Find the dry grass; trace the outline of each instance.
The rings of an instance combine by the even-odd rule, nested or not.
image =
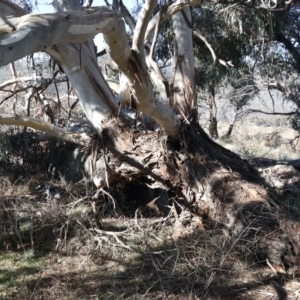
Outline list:
[[[1,213],[9,212],[10,219],[6,219],[6,233],[2,229],[0,260],[0,299],[226,299],[297,299],[300,293],[299,270],[295,270],[285,273],[277,266],[263,264],[253,253],[254,241],[246,241],[248,228],[235,238],[230,237],[218,224],[204,224],[206,229],[195,226],[197,219],[184,210],[179,216],[170,215],[167,219],[148,217],[137,210],[134,218],[125,216],[119,211],[114,211],[108,203],[100,201],[103,228],[99,229],[93,220],[90,197],[81,197],[89,188],[89,183],[82,183],[76,186],[68,185],[63,181],[51,183],[61,188],[61,199],[56,199],[46,194],[41,194],[37,197],[21,196],[28,185],[20,182],[10,183],[8,178],[2,180],[11,185],[9,191],[16,191],[13,195],[1,197]]]
[[[241,125],[236,127],[232,137],[229,139],[220,139],[219,142],[225,147],[239,154],[247,159],[257,157],[280,160],[294,160],[299,158],[300,142],[297,138],[298,134],[297,132],[290,128],[271,126],[267,127],[261,126],[253,126]],[[220,132],[220,136],[224,135],[229,125],[224,123],[219,124]]]

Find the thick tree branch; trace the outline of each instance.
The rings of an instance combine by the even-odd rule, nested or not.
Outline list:
[[[140,53],[143,57],[144,45],[144,40],[145,34],[147,27],[157,3],[157,0],[146,0],[141,11],[139,15],[134,33],[133,42],[133,49]]]
[[[29,13],[26,10],[15,4],[9,1],[5,0],[0,0],[0,4],[1,8],[0,13],[0,19],[5,19],[9,17],[19,17]]]
[[[104,124],[111,115],[117,116],[119,109],[118,105],[115,100],[113,95],[106,82],[93,56],[92,50],[88,42],[80,44],[72,43],[66,43],[56,46],[56,50],[52,49],[48,49],[48,53],[58,61],[63,68],[81,102],[82,107],[89,120],[98,133],[102,131]]]
[[[147,66],[150,71],[150,76],[156,87],[160,95],[160,98],[162,102],[166,104],[169,102],[168,100],[170,96],[170,91],[169,84],[165,77],[163,75],[158,65],[154,60],[153,57],[154,53],[160,25],[161,17],[163,13],[167,8],[169,6],[163,6],[160,10],[158,19],[155,27],[155,31],[152,43],[149,53],[148,48],[149,47],[145,47],[146,58],[146,62]]]
[[[150,72],[150,76],[158,92],[159,92],[161,101],[166,104],[169,104],[170,90],[169,84],[167,80],[162,73],[157,63],[153,59],[150,54],[147,54],[147,48],[145,52],[146,54],[146,63],[148,68]]]
[[[161,17],[163,13],[167,8],[167,6],[163,7],[162,7],[159,12],[159,17],[155,26],[155,30],[153,39],[149,54],[150,58],[153,58],[153,56],[156,44],[159,31],[161,19]]]
[[[84,111],[96,130],[100,133],[108,117],[113,112],[114,116],[118,116],[118,107],[100,72],[93,64],[93,54],[91,49],[87,49],[89,42],[81,44],[65,43],[71,41],[83,41],[88,39],[98,32],[103,32],[105,40],[107,52],[127,78],[137,104],[136,109],[155,119],[170,137],[177,138],[180,122],[176,115],[171,109],[155,99],[152,85],[145,64],[136,51],[131,51],[129,47],[124,22],[116,12],[106,7],[101,7],[87,12],[83,11],[74,12],[70,11],[63,13],[40,15],[32,15],[21,18],[23,22],[14,33],[0,39],[0,66],[32,52],[46,49],[48,53],[60,63],[81,100]],[[19,37],[16,42],[11,41],[13,37]],[[62,2],[58,9],[63,10],[64,6]],[[138,31],[143,36],[144,27]],[[143,42],[143,37],[139,43]],[[51,48],[51,44],[56,44]]]
[[[60,140],[77,144],[85,146],[90,142],[90,137],[85,134],[74,133],[41,120],[30,117],[24,116],[18,116],[11,114],[8,114],[0,116],[0,124],[11,125],[30,127],[47,133],[56,138]]]
[[[112,2],[114,3],[112,4],[113,8],[121,13],[124,18],[125,22],[127,23],[133,33],[136,25],[136,22],[130,13],[127,8],[123,3],[122,1],[117,0]]]
[[[192,31],[189,27],[182,13],[180,12],[172,16],[172,22],[174,33],[174,45],[173,52],[174,74],[171,104],[186,120],[196,121],[197,112],[196,111],[195,82],[195,73]],[[191,23],[191,11],[189,6],[183,10],[185,10],[185,15]]]
[[[100,7],[85,11],[69,11],[65,13],[47,14],[32,14],[17,18],[11,18],[4,20],[8,23],[12,20],[17,30],[0,38],[0,66],[5,65],[12,61],[19,59],[34,52],[47,50],[56,44],[71,42],[84,42],[99,33],[107,34],[111,31],[115,30],[118,23],[123,22],[120,16],[114,11],[106,7]],[[3,8],[0,2],[0,10]]]
[[[106,42],[106,48],[107,52],[127,79],[136,103],[135,104],[135,108],[139,111],[144,113],[152,118],[163,128],[167,135],[177,139],[178,132],[180,123],[178,118],[172,109],[171,109],[161,102],[156,100],[154,94],[153,87],[149,77],[147,68],[140,56],[136,52],[129,49],[126,31],[123,20],[116,23],[115,30],[104,34],[104,38]],[[144,43],[143,46],[143,50],[141,54],[144,55]]]

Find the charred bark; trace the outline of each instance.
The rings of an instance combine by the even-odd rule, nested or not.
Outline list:
[[[230,124],[227,132],[225,136],[226,137],[228,138],[232,136],[231,135],[233,130],[234,125],[232,124]]]
[[[211,86],[209,90],[210,92],[210,100],[209,107],[210,119],[209,132],[211,137],[213,138],[217,138],[219,137],[217,123],[217,108],[215,98],[215,90],[213,86]]]

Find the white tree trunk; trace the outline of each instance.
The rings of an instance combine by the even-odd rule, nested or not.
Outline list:
[[[57,45],[46,51],[59,62],[80,100],[83,109],[88,119],[97,132],[101,133],[106,123],[111,116],[118,114],[119,108],[111,90],[106,82],[98,65],[94,44],[92,39],[89,40],[82,43],[65,43]],[[68,1],[56,0],[54,1],[56,9],[60,12],[71,10],[78,11],[82,10],[79,1]]]
[[[88,42],[78,44],[71,43],[67,44],[56,45],[55,50],[50,48],[47,52],[59,62],[80,100],[83,109],[88,119],[97,132],[101,133],[106,121],[113,115],[117,116],[119,109],[118,105],[99,68],[97,62],[94,57],[94,47]]]
[[[191,13],[190,8],[186,8],[181,12],[179,12],[172,16],[174,35],[174,54],[173,61],[174,69],[173,96],[172,103],[175,108],[187,118],[191,115],[196,108],[195,89],[194,55],[192,34],[192,30],[189,26],[191,23]]]
[[[86,146],[90,143],[91,139],[87,134],[81,134],[72,132],[41,120],[25,116],[18,116],[11,114],[3,114],[0,118],[0,124],[13,125],[19,126],[30,127],[37,129],[37,130],[45,132],[56,138],[60,140],[69,142],[84,146]]]

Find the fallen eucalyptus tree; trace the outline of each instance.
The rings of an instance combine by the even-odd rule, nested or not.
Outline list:
[[[53,14],[30,14],[16,5],[5,0],[0,0],[0,67],[37,51],[45,51],[57,62],[66,75],[78,97],[88,120],[96,132],[97,138],[89,138],[94,150],[88,160],[91,167],[86,169],[98,188],[109,188],[114,181],[128,182],[134,180],[146,183],[152,188],[159,188],[172,191],[177,197],[182,209],[189,212],[192,221],[196,215],[201,224],[190,221],[192,230],[204,230],[212,227],[222,230],[240,244],[241,252],[254,250],[262,256],[279,265],[285,262],[285,257],[297,252],[287,247],[274,206],[274,202],[264,181],[254,167],[234,153],[225,149],[210,139],[198,123],[197,114],[197,100],[195,92],[193,40],[190,6],[202,5],[202,0],[180,0],[164,5],[158,13],[153,15],[158,1],[146,0],[136,22],[116,9],[105,7],[95,7],[83,8],[78,1],[66,0],[55,0],[54,5],[57,11]],[[92,39],[98,33],[103,33],[106,46],[106,52],[117,66],[121,74],[118,88],[121,105],[128,104],[137,111],[151,117],[163,129],[159,132],[133,129],[128,125],[116,100],[99,67]],[[159,24],[170,18],[174,34],[172,57],[174,74],[172,85],[169,85],[153,57]],[[13,124],[33,127],[48,133],[60,139],[81,145],[86,143],[84,137],[27,116],[1,117],[0,123]],[[265,2],[259,3],[240,1],[244,5],[259,7],[263,9],[282,9],[282,4],[276,2],[272,7],[266,7]],[[133,34],[130,48],[123,18],[129,21]],[[293,247],[300,247],[297,238],[291,237]],[[149,41],[153,34],[153,44],[149,47]],[[233,4],[240,2],[234,0],[225,2]],[[224,3],[217,0],[212,3]]]

